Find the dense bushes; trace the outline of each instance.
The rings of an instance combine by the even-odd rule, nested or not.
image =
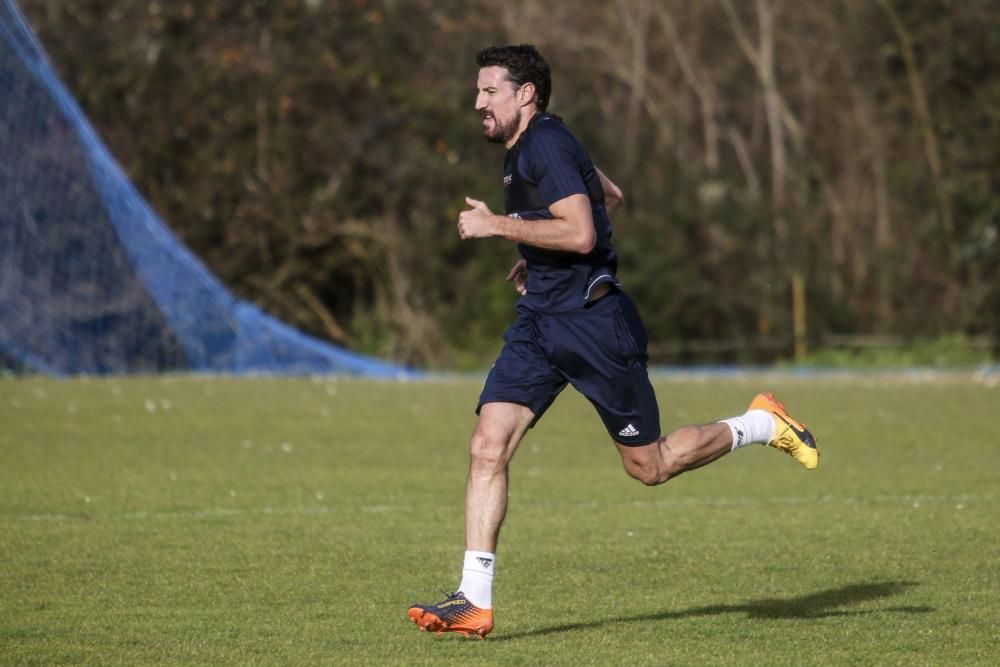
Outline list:
[[[603,168],[626,189],[628,204],[615,218],[623,281],[643,307],[658,361],[768,361],[791,354],[791,277],[805,280],[809,338],[817,345],[830,335],[869,334],[932,337],[948,334],[995,335],[1000,325],[1000,106],[998,9],[992,2],[832,2],[813,5],[774,0],[689,3],[678,0],[573,3],[332,0],[161,2],[23,0],[23,6],[59,70],[135,183],[182,238],[233,290],[299,328],[357,349],[421,365],[480,366],[490,360],[513,309],[514,292],[501,280],[516,257],[512,245],[495,240],[459,242],[454,226],[465,195],[477,196],[499,211],[501,151],[482,142],[473,108],[476,50],[489,43],[535,41],[554,67],[553,110],[565,117]]]

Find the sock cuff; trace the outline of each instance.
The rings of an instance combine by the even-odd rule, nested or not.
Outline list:
[[[750,443],[750,434],[747,427],[741,418],[736,417],[725,419],[719,422],[727,425],[730,430],[732,438],[732,450],[745,446]]]
[[[758,409],[748,411],[740,416],[719,421],[728,425],[732,435],[732,450],[752,444],[765,444],[774,438],[775,425],[774,418],[769,411]]]
[[[494,553],[475,551],[466,551],[464,559],[463,570],[469,570],[487,573],[492,575],[495,569],[496,557]]]

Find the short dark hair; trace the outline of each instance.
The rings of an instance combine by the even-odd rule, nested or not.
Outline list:
[[[477,55],[477,62],[480,68],[492,66],[498,66],[507,70],[509,79],[517,88],[529,82],[535,85],[536,93],[536,106],[541,111],[546,111],[551,95],[551,73],[549,65],[532,44],[493,46],[480,50]]]

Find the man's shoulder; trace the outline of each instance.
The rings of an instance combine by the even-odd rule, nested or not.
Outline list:
[[[546,113],[542,113],[532,120],[530,127],[532,132],[527,133],[536,137],[555,138],[568,138],[577,139],[573,133],[560,117]]]
[[[565,149],[583,150],[583,145],[567,126],[557,117],[546,114],[533,121],[529,132],[525,133],[525,144],[522,148],[530,150],[535,148],[554,147]]]

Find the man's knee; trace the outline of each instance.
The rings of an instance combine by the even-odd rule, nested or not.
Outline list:
[[[624,469],[629,476],[648,486],[654,486],[664,483],[671,477],[659,452],[659,442],[647,446],[634,448],[620,447]]]
[[[530,409],[519,404],[492,402],[482,405],[479,419],[470,441],[470,465],[472,470],[492,475],[505,470],[521,439],[530,425],[534,415]]]
[[[623,457],[623,463],[626,473],[633,478],[648,486],[654,486],[665,482],[668,478],[662,472],[658,462],[649,459],[631,458]]]
[[[473,468],[482,469],[501,469],[509,463],[508,442],[501,438],[492,435],[478,429],[473,435],[470,441],[470,463]]]

